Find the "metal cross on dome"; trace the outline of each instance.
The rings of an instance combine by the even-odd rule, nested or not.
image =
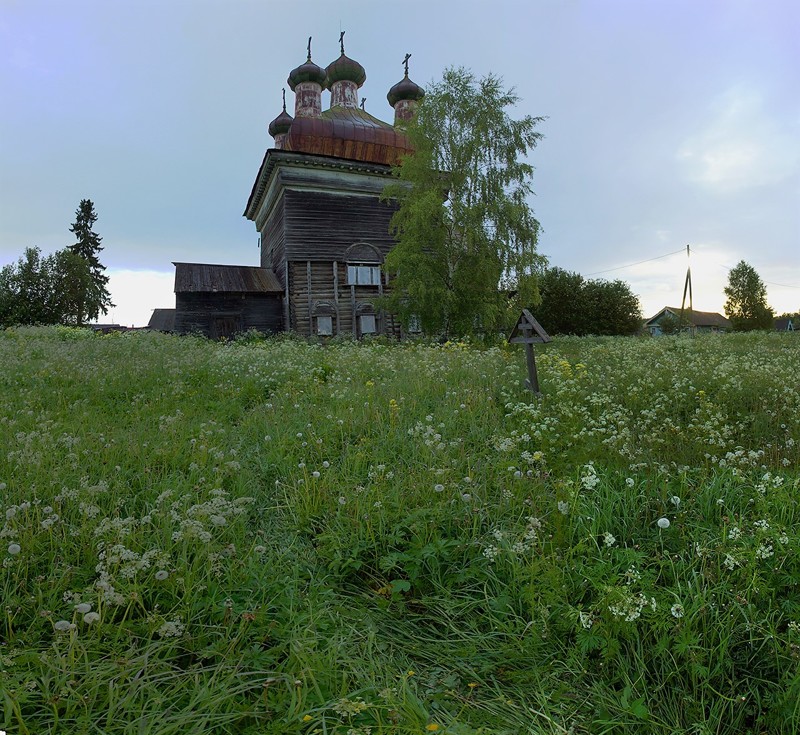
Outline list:
[[[411,54],[410,53],[406,53],[405,57],[402,63],[403,63],[405,70],[405,76],[408,76],[408,62],[410,58]]]
[[[340,46],[342,55],[344,55],[345,51],[344,47],[344,43],[343,38],[344,40],[345,31],[341,31],[340,34]]]

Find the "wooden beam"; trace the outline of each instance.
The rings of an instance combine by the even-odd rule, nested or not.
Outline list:
[[[314,332],[314,328],[312,314],[312,287],[311,270],[312,266],[310,260],[307,260],[307,266],[306,270],[307,280],[308,313],[309,325],[309,336],[313,336]]]
[[[340,331],[339,320],[339,310],[338,291],[339,287],[338,282],[338,262],[333,260],[333,273],[334,295],[334,307],[336,322],[335,333],[338,335]]]

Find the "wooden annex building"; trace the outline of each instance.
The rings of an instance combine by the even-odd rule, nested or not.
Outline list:
[[[401,334],[397,319],[381,310],[379,300],[391,286],[381,266],[394,241],[388,226],[397,205],[379,200],[392,169],[411,148],[402,128],[425,92],[408,78],[408,55],[404,78],[390,89],[387,98],[394,111],[394,125],[373,117],[358,105],[358,91],[367,77],[363,66],[344,55],[344,33],[340,34],[341,56],[323,69],[311,59],[311,38],[306,61],[289,73],[288,83],[295,96],[294,118],[286,112],[285,94],[282,112],[268,126],[275,145],[265,153],[244,212],[260,234],[261,260],[259,267],[184,263],[176,263],[174,330],[179,333],[199,332],[215,339],[252,329],[268,333],[291,331],[308,336]],[[322,111],[323,92],[330,92],[330,107]]]

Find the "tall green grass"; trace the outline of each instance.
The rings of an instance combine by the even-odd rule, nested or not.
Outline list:
[[[798,508],[800,443],[800,341],[789,335],[736,335],[703,339],[563,339],[537,352],[543,397],[537,400],[521,388],[525,364],[516,348],[382,343],[313,345],[289,339],[216,343],[144,333],[103,336],[57,328],[0,331],[0,595],[0,728],[12,733],[323,733],[355,735],[386,733],[794,733],[800,730],[800,582]]]

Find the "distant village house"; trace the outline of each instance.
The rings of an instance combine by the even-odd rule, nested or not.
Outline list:
[[[665,333],[664,327],[666,322],[677,327],[680,323],[681,331],[690,331],[694,333],[723,333],[731,330],[731,322],[721,314],[714,312],[705,312],[685,309],[682,314],[680,308],[667,306],[645,322],[644,327],[651,335],[658,336]]]

